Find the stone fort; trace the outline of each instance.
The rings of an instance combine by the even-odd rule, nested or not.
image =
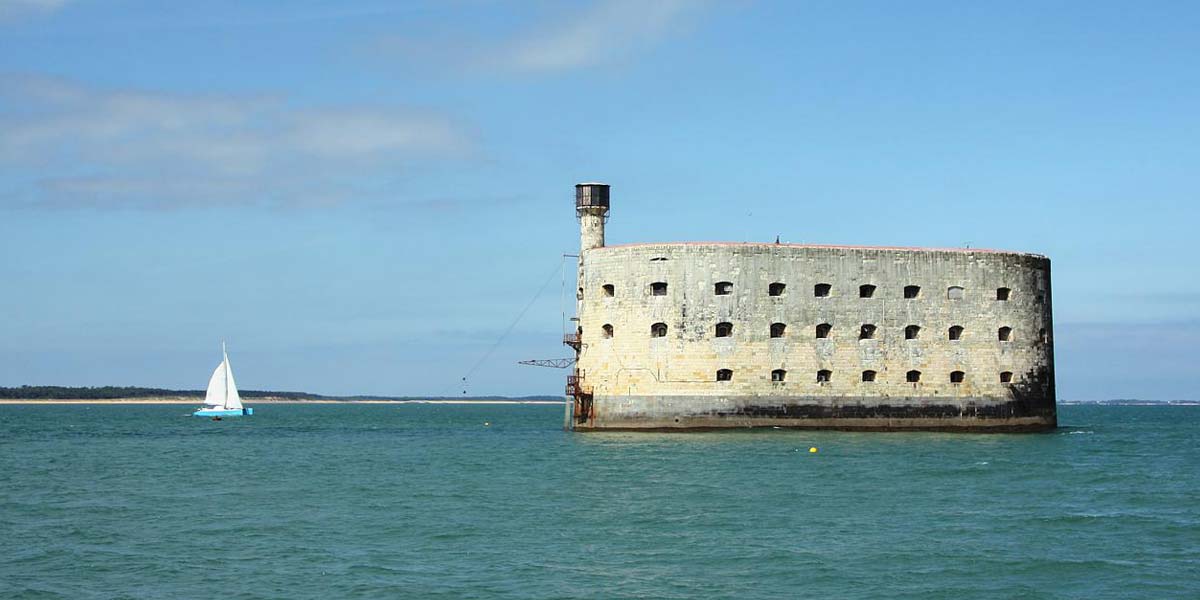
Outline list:
[[[1034,431],[1056,427],[1050,259],[1037,254],[978,249],[836,246],[767,243],[647,243],[605,246],[605,228],[610,208],[609,186],[595,182],[576,185],[576,213],[581,227],[577,300],[577,329],[563,340],[576,351],[576,368],[566,387],[573,401],[567,416],[571,429],[682,429],[766,426],[882,430]]]

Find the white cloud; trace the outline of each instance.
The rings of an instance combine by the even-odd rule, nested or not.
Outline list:
[[[68,0],[0,0],[0,21],[10,19],[41,14],[47,14],[58,10],[67,4]]]
[[[588,10],[542,28],[521,39],[514,40],[497,55],[503,64],[522,71],[553,71],[589,66],[636,52],[672,33],[684,18],[703,5],[697,0],[610,0],[597,3]]]
[[[299,112],[291,116],[286,139],[291,146],[316,156],[331,158],[368,158],[373,155],[394,152],[404,153],[414,150],[452,153],[463,149],[463,141],[448,122],[427,116],[401,115],[361,110],[357,111],[317,111]]]
[[[645,51],[666,39],[686,30],[710,3],[706,0],[597,0],[579,9],[558,9],[554,16],[539,15],[532,24],[499,38],[478,37],[455,30],[426,29],[423,34],[388,36],[375,42],[374,49],[399,57],[418,67],[439,69],[451,67],[474,71],[480,70],[510,72],[549,73],[589,67],[621,60]],[[464,19],[479,18],[473,13],[462,15]],[[506,8],[505,18],[512,12]],[[481,10],[477,5],[471,11]]]
[[[414,160],[459,158],[471,154],[472,142],[455,123],[440,115],[408,109],[347,107],[297,108],[278,97],[191,96],[140,91],[109,91],[57,79],[14,77],[0,80],[0,172],[41,173],[40,182],[0,195],[33,204],[110,206],[114,205],[171,206],[214,202],[299,204],[324,203],[353,197],[363,189],[343,182],[367,179],[379,168],[390,174]],[[6,185],[17,177],[0,179]]]

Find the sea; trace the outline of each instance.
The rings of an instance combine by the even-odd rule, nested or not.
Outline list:
[[[564,433],[562,407],[540,405],[259,404],[252,417],[212,421],[188,416],[191,407],[176,405],[0,405],[0,599],[316,598],[680,598],[1200,598],[1200,406],[1061,406],[1059,430],[1040,434],[871,433],[753,430],[694,433]]]

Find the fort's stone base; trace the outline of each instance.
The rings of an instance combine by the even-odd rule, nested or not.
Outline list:
[[[615,396],[593,398],[589,419],[575,421],[574,428],[579,431],[598,430],[713,429],[759,427],[773,427],[875,431],[902,430],[1000,432],[1035,431],[1051,430],[1057,427],[1055,404],[1049,399],[1016,400],[1009,398],[979,397],[937,397],[868,399],[813,397],[708,396]]]

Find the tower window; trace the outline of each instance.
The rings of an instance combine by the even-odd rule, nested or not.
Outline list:
[[[909,285],[904,287],[904,299],[914,299],[919,297],[920,291],[920,286],[913,285]]]
[[[651,337],[665,337],[667,334],[667,324],[659,322],[661,323],[656,323],[651,326]]]
[[[996,290],[996,301],[1008,301],[1011,293],[1011,288],[1001,287]]]
[[[1005,371],[1000,373],[1000,383],[1011,383],[1013,378],[1013,372]]]
[[[1042,344],[1049,344],[1049,336],[1047,331],[1044,327],[1039,330],[1039,339]]]
[[[733,371],[729,369],[721,369],[716,372],[716,381],[732,381]]]
[[[875,382],[877,373],[873,370],[864,370],[862,373],[862,382]]]
[[[1011,341],[1012,337],[1012,328],[1006,326],[998,328],[998,337],[999,341]]]
[[[905,327],[905,339],[907,340],[918,339],[920,330],[921,328],[917,325],[910,325]]]
[[[961,383],[964,381],[965,373],[961,371],[954,371],[950,373],[950,383]]]
[[[665,296],[667,293],[667,283],[663,282],[655,282],[651,284],[651,292],[653,296]]]
[[[830,382],[832,374],[831,370],[823,370],[825,369],[817,371],[816,380],[819,383],[826,383]]]
[[[953,341],[956,340],[960,340],[964,330],[965,329],[961,326],[956,325],[949,328],[948,333],[948,339]]]
[[[952,286],[947,289],[947,298],[950,300],[962,300],[964,296],[964,288],[957,286]]]
[[[734,285],[730,282],[719,282],[715,284],[715,295],[727,295],[731,294]]]
[[[770,327],[770,338],[782,338],[786,331],[786,324],[782,323],[772,323]]]
[[[769,296],[782,296],[786,288],[786,284],[778,282],[769,284],[768,291]]]
[[[776,369],[771,372],[771,382],[781,382],[785,381],[786,375],[786,371],[782,369]]]
[[[602,287],[603,296],[608,297],[613,297],[615,294],[615,286],[612,284],[604,284]]]
[[[603,338],[613,338],[613,326],[610,324],[605,324],[602,326],[603,334]]]
[[[921,376],[921,372],[917,370],[911,370],[906,373],[906,382],[912,383],[916,383],[920,381]]]
[[[875,285],[868,284],[864,284],[859,287],[859,294],[860,298],[872,298],[874,294],[876,289]]]
[[[716,323],[715,332],[716,337],[729,337],[732,335],[733,325],[734,324],[727,322]]]
[[[829,338],[832,326],[827,323],[823,323],[816,326],[816,338]]]
[[[831,290],[831,284],[825,283],[819,283],[814,286],[814,297],[829,297]]]
[[[862,324],[860,331],[860,339],[873,339],[876,331],[876,326],[872,324]]]

